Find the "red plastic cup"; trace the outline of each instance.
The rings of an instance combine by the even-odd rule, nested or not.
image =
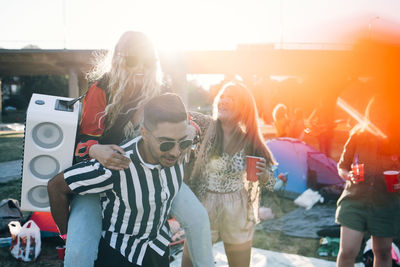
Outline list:
[[[259,160],[263,159],[261,157],[249,156],[246,157],[247,165],[247,169],[246,167],[247,175],[247,180],[250,181],[254,182],[258,180],[258,176],[255,174],[261,171],[256,168],[256,164]]]
[[[384,174],[387,188],[388,193],[389,192],[394,192],[398,191],[394,188],[394,185],[399,183],[398,177],[399,173],[398,171],[389,170],[382,173]]]
[[[65,254],[65,246],[57,246],[56,248],[58,256],[58,259],[63,260],[64,260]]]
[[[364,181],[364,164],[352,164],[351,166],[353,174],[353,175],[355,178],[355,183],[359,183]]]

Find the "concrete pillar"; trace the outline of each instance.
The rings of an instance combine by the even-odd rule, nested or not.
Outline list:
[[[86,75],[80,74],[78,78],[79,80],[79,94],[80,96],[86,92],[87,92],[88,88],[88,82],[85,76]]]
[[[74,98],[78,97],[79,95],[79,84],[77,71],[75,69],[71,68],[72,69],[69,69],[68,77],[69,75],[68,83],[69,89],[68,96]]]
[[[0,76],[0,124],[2,121],[2,81]]]

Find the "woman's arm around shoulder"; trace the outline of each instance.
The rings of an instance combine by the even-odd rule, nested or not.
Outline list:
[[[202,140],[204,136],[207,129],[212,121],[212,117],[208,115],[203,114],[198,112],[193,111],[189,111],[189,116],[192,126],[194,126],[195,127],[201,140]]]

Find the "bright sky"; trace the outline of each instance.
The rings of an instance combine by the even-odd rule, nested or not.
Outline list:
[[[355,29],[373,32],[379,27],[387,24],[394,25],[400,30],[400,0],[227,0],[110,0],[0,0],[0,48],[21,48],[31,43],[45,49],[83,49],[110,48],[125,30],[136,30],[143,31],[151,37],[160,50],[203,49],[235,49],[237,44],[264,43],[347,43],[340,37]]]

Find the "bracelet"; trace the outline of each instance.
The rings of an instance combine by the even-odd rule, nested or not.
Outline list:
[[[67,234],[62,234],[64,235],[58,235],[64,240],[68,239],[67,238]]]

